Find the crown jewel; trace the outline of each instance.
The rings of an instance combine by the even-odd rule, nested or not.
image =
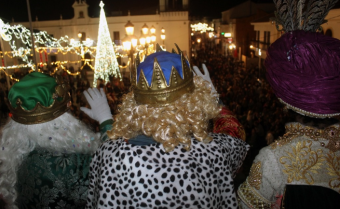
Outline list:
[[[134,68],[131,72],[131,82],[136,102],[140,104],[147,104],[155,106],[166,106],[180,98],[183,94],[187,93],[191,93],[194,89],[193,77],[193,73],[187,61],[184,57],[182,52],[179,50],[178,58],[175,62],[180,61],[181,69],[181,73],[172,64],[170,74],[165,75],[161,65],[165,65],[174,62],[170,56],[168,52],[158,53],[161,48],[157,46],[157,51],[154,57],[153,63],[152,72],[146,72],[151,70],[145,68],[140,69],[139,77],[137,74],[140,63],[139,57],[138,53],[136,59]],[[148,81],[146,74],[151,75]],[[157,60],[163,59],[161,63]],[[147,59],[152,59],[150,55]]]
[[[58,117],[64,113],[69,109],[68,103],[70,102],[70,96],[68,92],[69,86],[62,78],[61,76],[56,76],[55,79],[57,84],[55,88],[55,91],[52,96],[53,100],[52,104],[46,107],[39,102],[37,102],[34,108],[30,110],[26,110],[22,105],[23,103],[21,99],[19,98],[16,99],[16,108],[9,102],[7,98],[5,98],[7,104],[12,114],[12,119],[17,122],[23,124],[36,124],[46,122],[54,119]]]

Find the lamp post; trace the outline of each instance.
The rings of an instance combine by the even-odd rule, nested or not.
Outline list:
[[[153,49],[156,41],[156,34],[155,36],[156,31],[155,27],[152,25],[150,29],[151,37],[150,35],[151,41],[152,45],[153,43]]]
[[[84,58],[84,53],[82,43],[82,33],[80,32],[79,31],[78,35],[80,46],[81,54],[83,60]]]
[[[123,45],[125,52],[126,50],[129,58],[130,56],[131,62],[129,66],[130,67],[131,67],[134,61],[134,50],[137,45],[137,39],[134,35],[134,26],[129,19],[127,23],[125,26],[126,36],[123,40]]]
[[[165,30],[162,26],[161,33],[161,37],[163,44],[163,49],[165,49],[164,41],[166,37],[165,34]]]

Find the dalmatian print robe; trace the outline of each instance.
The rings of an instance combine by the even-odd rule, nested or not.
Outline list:
[[[207,145],[192,138],[192,145],[190,151],[185,151],[181,145],[177,146],[173,152],[166,153],[161,144],[154,144],[147,146],[139,146],[128,144],[122,139],[106,141],[95,154],[91,163],[90,170],[90,182],[87,201],[87,208],[160,208],[215,208],[236,209],[238,206],[234,189],[233,178],[237,170],[241,166],[249,147],[244,141],[224,134],[211,134],[214,140]]]

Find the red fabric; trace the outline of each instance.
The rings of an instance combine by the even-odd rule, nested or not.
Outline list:
[[[41,62],[40,67],[44,67],[43,66],[42,54],[43,53],[39,52],[40,58],[40,64]]]
[[[214,120],[214,127],[213,132],[216,133],[222,133],[230,135],[237,138],[241,139],[245,141],[246,137],[244,128],[236,118],[234,114],[228,109],[225,107],[223,107],[221,111],[219,116]]]
[[[238,53],[236,49],[234,51],[234,58],[237,58],[238,57]]]
[[[48,63],[48,57],[46,51],[44,51],[45,57],[45,62]]]

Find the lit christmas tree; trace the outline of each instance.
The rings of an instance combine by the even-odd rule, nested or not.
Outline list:
[[[99,7],[101,6],[99,27],[98,34],[97,49],[95,63],[95,69],[93,86],[96,87],[97,83],[97,79],[102,78],[106,84],[109,80],[109,76],[112,75],[121,79],[121,76],[118,63],[116,57],[114,50],[112,40],[111,42],[110,34],[107,23],[105,13],[103,8],[104,4],[101,0]]]

